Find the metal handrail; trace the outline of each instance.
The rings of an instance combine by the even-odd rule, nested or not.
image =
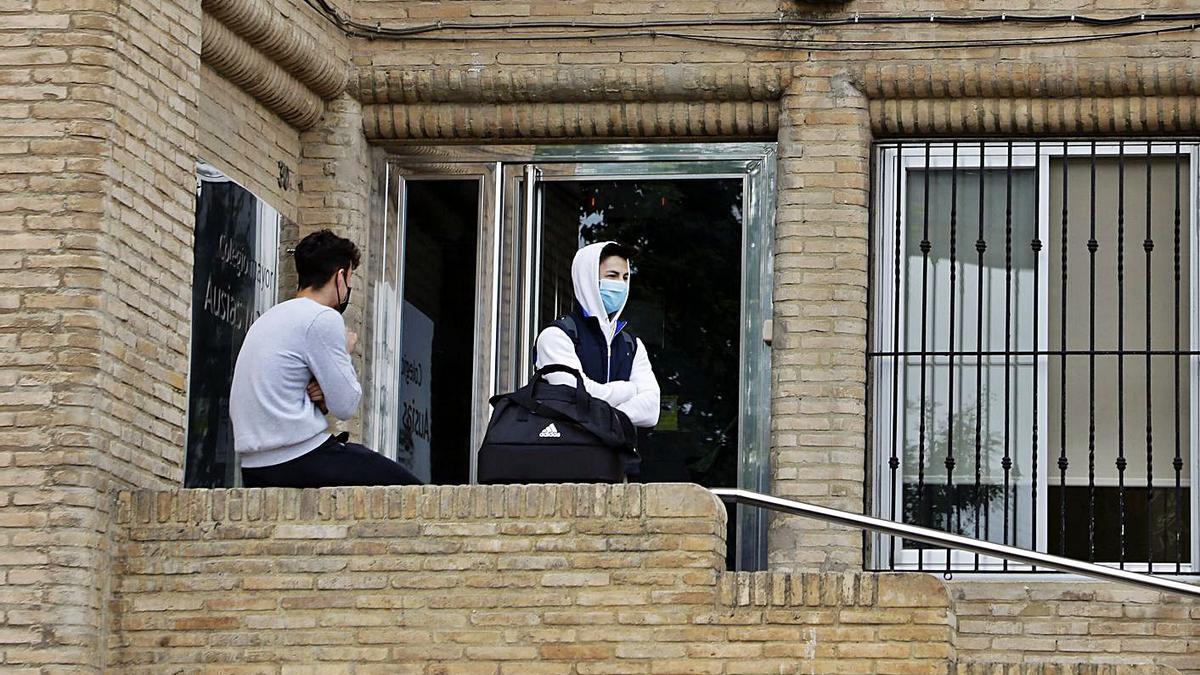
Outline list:
[[[711,491],[722,500],[815,519],[970,552],[997,557],[1063,572],[1077,574],[1101,580],[1123,583],[1148,589],[1200,599],[1200,587],[1177,581],[1028,550],[926,528],[762,494],[740,489],[718,488]]]

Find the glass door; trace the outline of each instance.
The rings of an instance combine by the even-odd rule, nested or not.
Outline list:
[[[662,407],[658,426],[645,432],[638,443],[643,457],[641,479],[647,482],[694,482],[711,487],[736,487],[739,437],[739,349],[744,181],[741,176],[583,179],[575,177],[545,177],[540,192],[536,294],[532,312],[535,326],[539,328],[570,312],[574,301],[571,264],[578,247],[601,241],[616,241],[635,247],[630,299],[622,318],[646,347],[660,384]]]
[[[761,156],[753,160],[663,159],[640,161],[557,161],[553,158],[504,166],[504,280],[516,293],[501,293],[500,308],[504,348],[498,356],[500,391],[525,383],[533,369],[534,341],[540,330],[571,310],[574,299],[571,264],[576,251],[584,245],[612,239],[638,251],[633,263],[630,299],[622,318],[645,346],[661,390],[661,412],[657,427],[641,430],[642,482],[693,482],[708,487],[740,487],[766,492],[769,461],[769,345],[765,340],[769,316],[771,217],[767,198],[773,189],[773,165]],[[730,510],[730,568],[765,569],[765,520],[758,512]]]
[[[478,379],[484,371],[475,366],[492,352],[488,334],[492,301],[480,279],[490,276],[488,247],[494,228],[486,226],[495,196],[489,165],[457,164],[422,168],[388,166],[385,179],[382,227],[375,228],[369,249],[371,278],[368,288],[372,333],[368,338],[372,351],[368,440],[373,448],[399,461],[425,482],[436,484],[467,484],[472,481],[475,443],[480,415],[477,390],[491,384]]]
[[[569,267],[579,246],[614,239],[637,248],[630,300],[623,318],[646,347],[663,394],[659,425],[642,433],[643,481],[680,481],[769,492],[770,333],[775,164],[773,144],[636,145],[397,149],[376,189],[373,211],[384,215],[371,243],[374,321],[371,440],[418,469],[427,454],[432,483],[475,482],[475,456],[490,414],[488,398],[525,384],[534,369],[534,340],[541,330],[569,310],[574,297]],[[730,509],[730,569],[766,569],[766,515]],[[439,456],[449,468],[439,473]]]

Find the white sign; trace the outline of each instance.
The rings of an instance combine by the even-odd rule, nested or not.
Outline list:
[[[403,307],[401,329],[403,333],[399,379],[399,406],[400,419],[397,447],[397,460],[425,483],[431,482],[431,392],[432,348],[435,322],[405,300]]]

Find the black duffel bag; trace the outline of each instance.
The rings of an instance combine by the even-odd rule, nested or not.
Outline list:
[[[578,370],[554,363],[538,370],[527,385],[509,394],[497,395],[490,400],[493,412],[478,455],[478,482],[482,484],[583,482],[588,483],[618,483],[624,480],[627,467],[637,465],[636,430],[626,414],[587,393]],[[545,375],[558,372],[573,374],[577,380],[575,386],[549,384],[542,379]]]

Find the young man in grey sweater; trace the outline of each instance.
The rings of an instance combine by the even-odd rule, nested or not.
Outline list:
[[[347,330],[342,315],[349,303],[351,274],[361,261],[356,244],[325,229],[302,238],[294,253],[300,289],[295,297],[268,310],[250,327],[236,361],[230,401],[235,449],[240,457],[245,487],[305,487],[420,484],[419,480],[398,463],[359,444],[347,442],[347,435],[334,436],[328,433],[327,412],[344,421],[353,416],[361,400],[361,388],[349,354],[356,348],[357,334]]]

